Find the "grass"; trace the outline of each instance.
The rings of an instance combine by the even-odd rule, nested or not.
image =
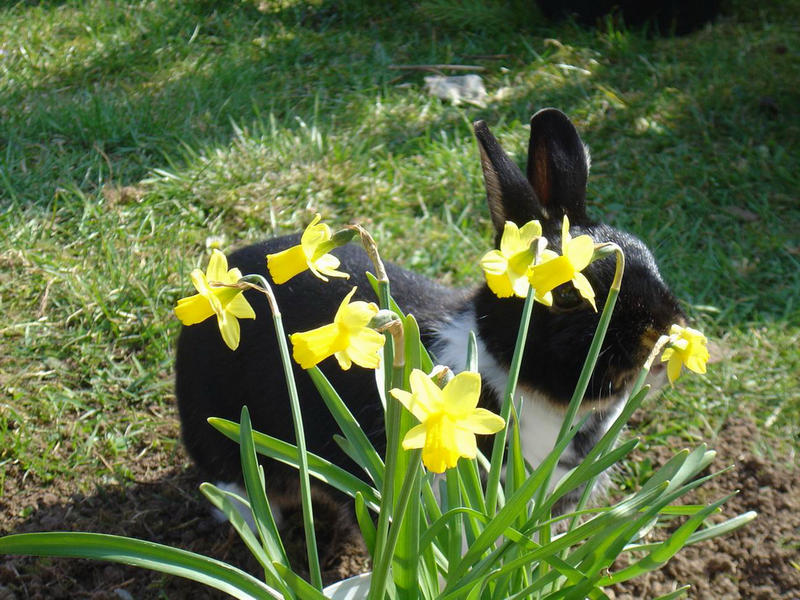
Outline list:
[[[492,240],[471,121],[483,117],[513,156],[522,161],[528,139],[524,124],[537,108],[557,105],[573,118],[594,153],[589,186],[590,213],[647,239],[691,316],[719,344],[721,359],[704,378],[682,380],[644,419],[648,443],[662,443],[668,434],[709,440],[731,415],[748,415],[758,422],[768,442],[760,449],[796,452],[800,444],[800,397],[797,392],[800,277],[798,259],[800,120],[798,2],[733,3],[719,22],[683,39],[649,39],[634,31],[584,31],[568,24],[488,31],[462,22],[456,28],[408,5],[275,2],[53,1],[15,3],[0,10],[0,382],[0,468],[3,493],[60,479],[83,491],[100,483],[129,481],[132,461],[148,453],[161,453],[168,464],[178,436],[171,379],[173,345],[179,327],[170,307],[189,291],[187,273],[205,261],[207,236],[224,235],[227,247],[301,228],[316,211],[334,223],[358,220],[369,228],[391,259],[457,286],[478,282],[477,260]],[[447,105],[424,94],[421,73],[397,73],[390,63],[479,63],[492,98],[485,108]]]

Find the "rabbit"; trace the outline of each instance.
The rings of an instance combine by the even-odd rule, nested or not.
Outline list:
[[[482,120],[474,124],[497,246],[507,219],[519,225],[538,218],[551,248],[560,248],[562,217],[568,215],[571,235],[589,234],[596,242],[614,242],[624,249],[626,264],[622,287],[582,409],[592,414],[560,460],[554,480],[581,461],[618,414],[635,377],[658,337],[684,318],[680,306],[662,278],[649,248],[636,237],[590,219],[584,207],[590,157],[576,129],[565,114],[549,107],[532,116],[526,175],[508,156]],[[240,479],[239,447],[211,428],[206,419],[213,416],[238,421],[242,405],[247,405],[255,429],[291,442],[294,438],[291,414],[271,316],[263,296],[246,292],[257,319],[241,321],[241,346],[234,352],[225,347],[214,319],[182,329],[177,345],[176,390],[183,440],[190,455],[207,476],[232,484]],[[534,468],[551,451],[592,339],[615,270],[613,257],[593,262],[584,272],[596,292],[598,313],[567,283],[555,289],[552,308],[536,302],[519,378],[517,394],[525,399],[520,421],[523,455]],[[475,331],[482,388],[480,405],[498,413],[519,326],[523,300],[515,297],[499,299],[484,284],[473,290],[455,290],[387,262],[392,294],[400,307],[418,319],[423,342],[438,362],[457,372],[465,369],[468,333]],[[334,251],[350,280],[332,279],[325,284],[306,272],[274,288],[287,333],[309,330],[330,321],[343,297],[357,285],[356,299],[377,301],[364,273],[374,268],[361,247],[350,243]],[[331,357],[319,364],[380,453],[385,447],[383,410],[372,371],[355,367],[343,372]],[[294,364],[309,450],[362,477],[363,473],[332,439],[338,430],[307,374]],[[267,277],[265,256],[299,243],[299,235],[288,235],[245,247],[229,255],[229,266]],[[267,490],[274,508],[297,501],[297,472],[274,461],[264,461]]]

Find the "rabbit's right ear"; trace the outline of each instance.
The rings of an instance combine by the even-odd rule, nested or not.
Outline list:
[[[520,227],[532,219],[542,219],[545,215],[528,180],[519,168],[502,149],[484,121],[476,121],[473,125],[475,135],[478,143],[491,218],[498,237],[502,235],[506,221],[512,221]]]
[[[545,212],[560,222],[561,216],[565,214],[575,223],[586,219],[585,206],[586,189],[589,167],[589,158],[583,143],[575,127],[564,113],[554,108],[547,108],[539,111],[531,118],[529,147],[527,169],[527,178]]]

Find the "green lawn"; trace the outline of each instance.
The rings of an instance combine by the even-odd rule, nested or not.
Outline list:
[[[50,0],[0,7],[0,476],[2,489],[46,485],[56,477],[80,490],[129,479],[136,458],[156,452],[168,465],[178,436],[171,377],[174,342],[179,327],[170,310],[176,299],[191,291],[187,272],[206,261],[206,237],[222,234],[227,249],[277,233],[299,230],[318,211],[331,223],[361,222],[370,229],[389,258],[457,285],[479,281],[478,259],[492,238],[471,121],[484,118],[515,158],[523,160],[527,144],[525,122],[540,107],[558,106],[572,117],[594,154],[589,187],[590,213],[647,239],[691,318],[716,342],[718,360],[704,377],[686,377],[643,418],[648,444],[672,434],[710,441],[729,415],[750,415],[763,429],[771,449],[800,448],[800,303],[800,168],[800,27],[800,1],[732,2],[717,23],[682,39],[649,39],[633,31],[584,31],[569,24],[544,27],[532,12],[527,30],[486,28],[465,18],[453,23],[434,20],[424,6],[318,2]],[[492,100],[484,107],[451,105],[425,95],[422,72],[391,71],[390,64],[478,63]]]

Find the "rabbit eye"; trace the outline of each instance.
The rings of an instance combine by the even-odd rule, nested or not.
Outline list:
[[[556,310],[563,311],[571,311],[580,308],[585,304],[584,300],[575,287],[569,282],[556,287],[552,292],[553,298],[553,306]]]

